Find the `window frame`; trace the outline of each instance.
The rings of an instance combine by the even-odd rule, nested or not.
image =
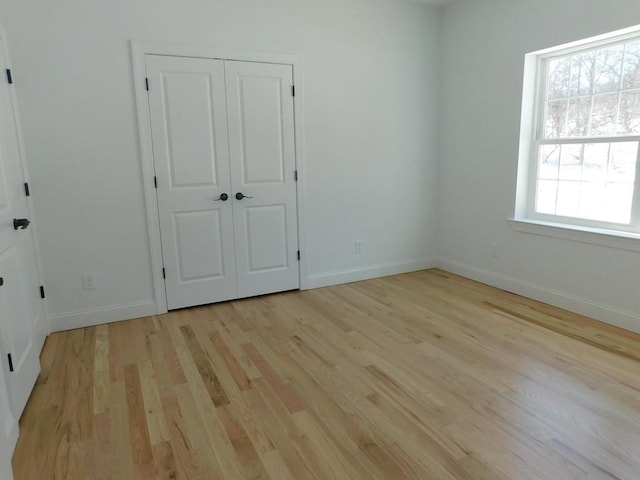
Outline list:
[[[631,40],[640,40],[640,25],[630,28],[530,53],[525,56],[525,71],[522,102],[522,114],[515,215],[514,220],[562,227],[570,226],[572,230],[583,230],[587,232],[601,231],[610,234],[637,235],[640,239],[640,135],[591,136],[573,137],[545,138],[545,118],[548,66],[552,59],[569,56],[582,52],[600,49],[605,46],[613,45]],[[539,158],[539,149],[546,144],[567,144],[580,145],[598,143],[621,143],[624,142],[637,142],[636,174],[631,209],[630,224],[625,224],[536,212],[536,205]]]

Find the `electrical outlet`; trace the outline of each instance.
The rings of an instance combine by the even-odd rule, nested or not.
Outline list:
[[[490,251],[491,257],[496,258],[498,258],[498,245],[495,241],[490,243]]]
[[[95,275],[93,274],[85,274],[83,275],[82,276],[82,281],[83,289],[86,290],[91,290],[95,289]]]
[[[357,254],[361,254],[362,252],[362,246],[363,242],[361,240],[357,240],[355,241],[354,242],[354,253]]]

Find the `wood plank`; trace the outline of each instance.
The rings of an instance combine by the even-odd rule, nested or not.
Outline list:
[[[134,472],[134,478],[139,479],[145,479],[152,478],[154,470],[153,459],[148,427],[146,420],[142,390],[137,365],[127,365],[124,369],[124,377],[127,407],[128,411],[128,421],[131,443]]]
[[[99,415],[107,411],[109,403],[109,330],[107,325],[101,325],[96,327],[95,351],[94,358],[93,400],[93,415]]]
[[[227,405],[230,403],[226,393],[219,380],[212,366],[198,341],[192,328],[188,326],[182,326],[180,329],[184,337],[196,366],[209,393],[211,399],[216,407]]]

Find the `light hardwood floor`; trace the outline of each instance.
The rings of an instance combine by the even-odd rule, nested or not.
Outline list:
[[[21,421],[21,435],[13,461],[16,480],[70,479],[260,479],[283,480],[327,479],[524,480],[640,479],[640,336],[437,270],[416,273],[303,292],[292,292],[178,311],[166,315],[55,334],[48,338],[42,357],[43,370]]]

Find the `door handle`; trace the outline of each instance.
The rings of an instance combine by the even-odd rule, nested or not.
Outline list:
[[[227,193],[223,193],[221,194],[220,194],[219,198],[213,200],[216,201],[227,201],[229,197]]]
[[[244,198],[254,198],[251,196],[247,196],[240,192],[238,192],[237,194],[236,192],[235,198],[238,200],[242,200]]]
[[[27,219],[18,219],[14,218],[13,223],[14,229],[16,230],[20,229],[23,230],[27,228],[30,224],[31,222]]]

